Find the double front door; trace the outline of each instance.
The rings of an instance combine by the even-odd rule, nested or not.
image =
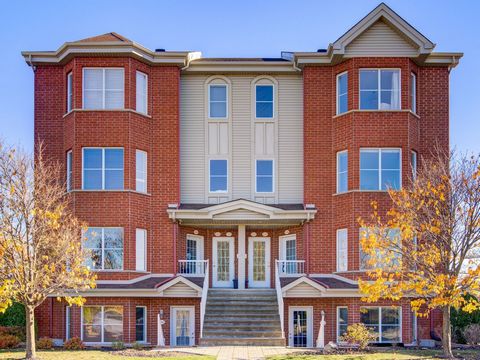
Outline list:
[[[270,287],[270,274],[271,270],[270,263],[270,237],[250,237],[248,240],[248,254],[247,258],[248,270],[248,286],[252,288],[265,288]],[[233,237],[214,237],[212,245],[213,258],[212,269],[212,286],[229,288],[233,287],[233,280],[235,277],[235,241]]]

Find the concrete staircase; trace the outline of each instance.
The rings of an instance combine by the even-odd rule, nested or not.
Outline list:
[[[244,345],[285,346],[285,340],[282,336],[276,294],[274,289],[260,289],[232,290],[210,289],[208,293],[204,322],[203,336],[200,340],[200,345],[210,346],[233,345]]]

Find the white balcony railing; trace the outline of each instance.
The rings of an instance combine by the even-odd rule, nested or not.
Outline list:
[[[185,276],[205,276],[208,264],[208,260],[178,260],[178,273]]]
[[[298,276],[305,275],[305,260],[277,260],[277,265],[280,278],[281,277]]]

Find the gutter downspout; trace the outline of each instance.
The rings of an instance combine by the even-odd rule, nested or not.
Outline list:
[[[302,72],[302,69],[297,66],[295,57],[294,57],[292,65],[293,65],[293,69],[298,72]]]
[[[306,226],[306,240],[305,249],[306,247],[305,255],[306,259],[305,260],[305,273],[308,275],[310,271],[309,270],[309,264],[310,244],[310,223],[307,219]],[[304,204],[304,209],[307,210],[305,206]]]
[[[36,69],[36,67],[33,63],[32,60],[32,56],[30,53],[28,59],[26,59],[27,64],[31,67],[34,73],[35,73]]]
[[[177,237],[178,223],[176,222],[174,223],[173,232],[173,240],[174,244],[173,249],[174,270],[174,277],[177,273]]]

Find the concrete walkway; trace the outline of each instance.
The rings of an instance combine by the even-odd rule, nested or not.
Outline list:
[[[166,352],[179,352],[191,354],[215,356],[217,360],[231,360],[229,359],[248,360],[252,359],[257,360],[264,359],[269,356],[286,354],[298,352],[305,352],[309,349],[299,349],[283,347],[245,346],[214,346],[210,347],[180,347],[160,349],[157,349],[153,351]]]

